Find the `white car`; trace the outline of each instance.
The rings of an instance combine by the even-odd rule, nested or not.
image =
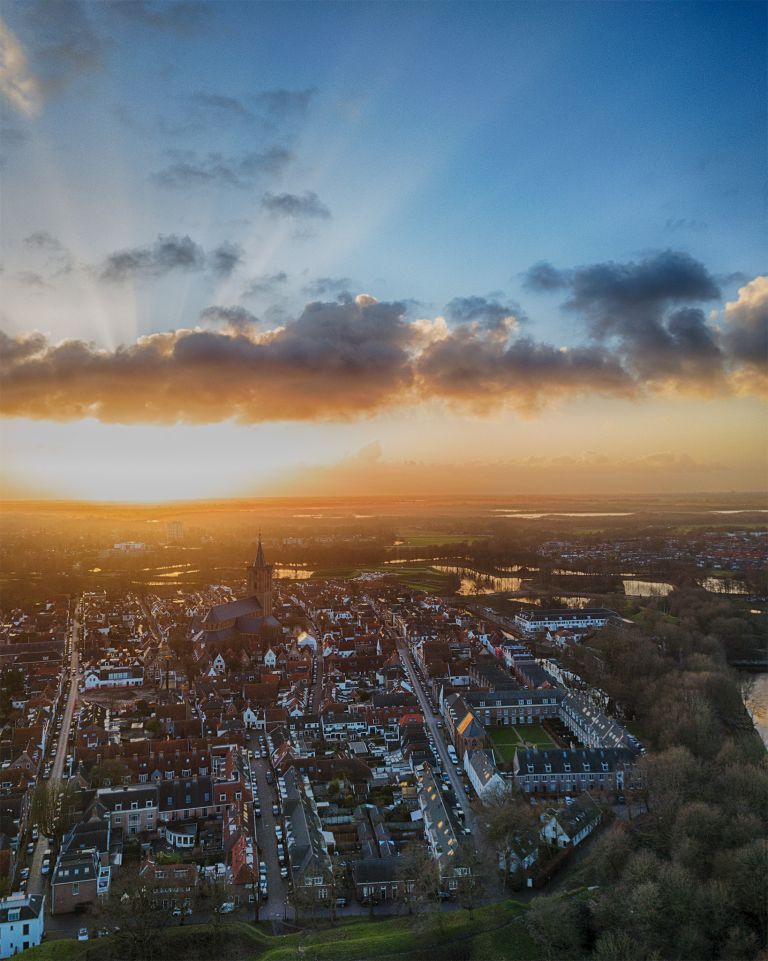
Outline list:
[[[89,939],[88,929],[85,927],[79,928],[77,939],[79,941],[88,941]]]

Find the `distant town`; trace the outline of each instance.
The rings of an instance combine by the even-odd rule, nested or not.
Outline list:
[[[482,590],[463,592],[455,571],[443,572],[454,590],[440,593],[408,585],[383,569],[342,576],[276,576],[268,545],[258,533],[240,579],[204,587],[57,593],[4,611],[0,637],[0,876],[6,880],[0,908],[0,957],[9,957],[50,937],[89,940],[119,932],[120,918],[109,906],[143,892],[158,923],[198,923],[228,915],[289,925],[304,918],[400,914],[426,898],[450,910],[554,885],[609,824],[636,819],[648,811],[644,735],[628,707],[596,681],[594,640],[602,634],[631,639],[639,628],[629,609],[574,603],[551,608],[518,601],[506,612],[486,605]],[[560,564],[595,559],[647,565],[680,546],[667,543],[650,558],[619,542],[580,547],[566,539],[542,542],[540,557]],[[763,535],[748,531],[711,537],[705,561],[736,576],[755,565],[765,547]],[[111,544],[104,554],[143,553],[142,541]],[[184,525],[172,521],[164,532],[169,547],[185,540]]]

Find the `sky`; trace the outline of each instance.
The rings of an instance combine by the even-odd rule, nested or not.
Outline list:
[[[602,493],[765,489],[768,296],[766,269],[766,5],[762,3],[278,3],[5,1],[0,26],[0,490],[5,496],[148,500],[280,494]]]

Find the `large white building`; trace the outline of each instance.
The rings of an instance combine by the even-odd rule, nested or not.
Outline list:
[[[0,959],[10,958],[29,948],[40,945],[44,931],[44,895],[30,895],[14,894],[7,898],[0,899]]]
[[[529,610],[518,612],[515,616],[515,625],[527,634],[533,634],[544,630],[553,631],[563,628],[578,629],[597,629],[605,627],[611,620],[619,617],[615,612],[600,608],[586,608],[582,609],[566,609],[544,610],[539,611]]]
[[[96,689],[124,687],[134,687],[141,686],[144,682],[144,670],[142,666],[134,665],[108,665],[86,671],[83,684],[81,689],[91,690]]]

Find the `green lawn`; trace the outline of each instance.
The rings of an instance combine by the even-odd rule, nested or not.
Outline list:
[[[397,539],[403,541],[403,545],[397,545],[391,548],[395,551],[404,546],[424,546],[459,543],[471,543],[489,535],[461,534],[426,531],[416,531],[397,534]]]
[[[539,725],[516,725],[518,726],[487,727],[488,734],[494,749],[501,760],[509,764],[513,761],[516,749],[524,749],[528,747],[535,747],[541,749],[553,749],[557,747],[543,728]]]
[[[357,918],[345,920],[334,926],[326,922],[293,934],[276,936],[245,922],[227,922],[217,931],[210,925],[171,926],[159,933],[156,958],[182,957],[196,961],[219,959],[225,961],[293,961],[375,961],[422,961],[438,957],[443,961],[537,961],[539,954],[524,925],[526,906],[513,900],[475,909],[472,919],[465,910],[380,919]],[[50,941],[25,953],[25,961],[113,961],[116,944],[113,936],[85,943],[69,940]]]

